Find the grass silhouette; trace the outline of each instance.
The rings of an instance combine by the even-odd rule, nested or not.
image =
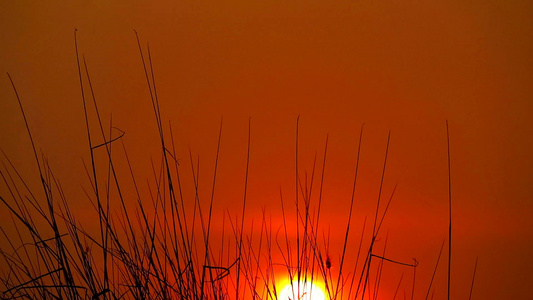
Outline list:
[[[0,250],[3,261],[0,292],[2,299],[277,299],[283,287],[278,273],[288,274],[290,284],[294,284],[292,299],[302,299],[300,288],[308,282],[320,281],[328,299],[378,299],[380,282],[384,263],[398,264],[413,270],[412,300],[414,296],[417,261],[401,262],[388,258],[384,249],[380,254],[374,246],[394,195],[394,190],[383,209],[382,188],[386,170],[390,131],[385,152],[379,192],[372,224],[371,243],[367,249],[363,249],[364,223],[360,242],[354,245],[349,242],[363,133],[361,125],[353,185],[342,249],[337,267],[332,268],[329,250],[329,235],[324,234],[319,220],[322,208],[322,194],[326,165],[328,138],[325,143],[320,174],[318,196],[312,193],[315,180],[316,154],[310,179],[298,173],[299,143],[299,119],[296,120],[295,146],[295,203],[286,203],[280,190],[280,202],[282,209],[283,229],[274,230],[264,211],[257,230],[248,234],[245,225],[252,126],[249,120],[245,179],[241,214],[235,218],[222,219],[222,239],[216,242],[213,233],[213,206],[216,189],[218,161],[222,136],[222,121],[220,127],[208,209],[200,205],[199,186],[199,162],[195,163],[189,151],[189,158],[195,193],[194,200],[183,197],[181,178],[185,164],[178,163],[171,125],[166,132],[162,118],[149,46],[144,51],[135,32],[160,140],[160,165],[152,163],[156,183],[149,197],[141,194],[123,140],[124,132],[110,124],[106,127],[101,119],[85,58],[79,55],[75,32],[75,47],[82,104],[84,108],[87,142],[90,159],[86,169],[92,188],[86,192],[97,214],[98,233],[86,230],[70,207],[72,200],[66,197],[46,158],[38,154],[15,83],[8,74],[23,117],[39,174],[42,191],[32,190],[4,152],[0,174],[9,194],[0,196],[3,206],[10,211],[17,232],[13,236],[1,227],[4,240]],[[119,178],[114,156],[118,152],[126,159],[131,178]],[[122,181],[132,179],[136,203],[126,198]],[[89,123],[89,106],[93,107],[97,123],[97,132]],[[350,268],[345,261],[346,255],[356,255],[354,267]],[[286,228],[295,223],[296,237],[291,238]],[[96,161],[97,152],[107,158],[103,164]],[[451,252],[451,196],[450,192],[450,225],[449,248]],[[194,203],[192,211],[187,211],[185,202]],[[296,213],[290,217],[287,207],[294,207]],[[441,247],[433,275],[437,269],[442,251]],[[112,202],[120,204],[117,210],[112,209]],[[358,265],[360,255],[364,257],[364,264]],[[95,144],[95,135],[104,142]],[[310,199],[316,199],[316,207],[312,207]],[[403,274],[394,297],[398,294]],[[426,297],[430,295],[432,279]],[[448,279],[451,272],[449,258]]]

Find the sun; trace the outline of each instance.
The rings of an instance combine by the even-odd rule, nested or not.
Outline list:
[[[309,281],[300,281],[299,285],[295,282],[287,284],[279,294],[278,299],[281,300],[326,300],[325,294],[322,288],[313,283]]]

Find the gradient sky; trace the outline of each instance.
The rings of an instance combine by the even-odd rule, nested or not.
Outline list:
[[[353,234],[357,241],[364,216],[373,214],[389,129],[391,142],[383,194],[388,198],[395,184],[399,185],[384,226],[389,235],[387,254],[404,261],[415,257],[421,262],[418,298],[424,295],[442,241],[447,235],[448,184],[445,120],[449,121],[451,141],[454,227],[453,299],[467,298],[475,257],[480,257],[473,299],[525,299],[533,295],[533,188],[533,55],[533,3],[529,1],[308,1],[4,1],[0,2],[0,70],[11,74],[21,96],[34,137],[69,194],[76,195],[88,184],[81,158],[88,159],[72,32],[77,28],[80,53],[85,54],[99,105],[108,123],[111,112],[114,124],[126,132],[125,141],[137,171],[140,177],[151,178],[149,155],[158,152],[156,128],[133,29],[137,30],[143,44],[149,41],[164,120],[171,120],[182,160],[188,165],[188,149],[200,157],[205,185],[210,184],[220,118],[224,118],[220,172],[217,188],[217,209],[239,210],[243,191],[248,117],[252,123],[252,142],[248,217],[259,217],[264,206],[274,217],[279,215],[279,187],[290,202],[294,197],[294,146],[296,119],[300,114],[300,172],[311,171],[315,151],[321,163],[326,135],[330,134],[324,195],[323,222],[345,227],[360,127],[365,123]],[[21,115],[8,79],[4,74],[0,82],[0,147],[29,179],[35,170]],[[435,299],[445,299],[445,268],[439,270]],[[391,269],[391,286],[395,286],[402,270]],[[340,242],[344,232],[331,231],[332,240]],[[74,206],[86,207],[82,200]]]

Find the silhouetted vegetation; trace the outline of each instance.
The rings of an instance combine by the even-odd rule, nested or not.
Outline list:
[[[4,208],[10,211],[16,230],[14,235],[1,228],[3,236],[0,250],[2,265],[0,296],[5,299],[272,299],[278,299],[280,291],[279,272],[287,273],[291,283],[320,281],[324,283],[324,291],[329,299],[377,299],[384,263],[399,264],[413,272],[411,300],[414,296],[417,261],[401,262],[390,259],[385,252],[386,246],[379,253],[375,245],[396,189],[383,201],[382,189],[386,171],[390,134],[385,151],[379,194],[371,226],[371,242],[366,250],[362,245],[367,220],[362,228],[360,243],[349,243],[359,167],[359,154],[363,140],[363,125],[360,129],[357,158],[342,249],[333,269],[328,246],[329,242],[319,221],[322,208],[322,192],[326,166],[328,139],[325,143],[320,170],[316,170],[316,155],[309,180],[298,173],[299,143],[299,120],[296,120],[295,145],[295,203],[288,203],[280,192],[283,226],[274,229],[265,212],[258,225],[260,229],[246,233],[247,193],[252,127],[249,122],[245,178],[241,214],[236,218],[224,218],[223,224],[213,224],[213,209],[222,126],[221,122],[208,207],[202,207],[199,194],[199,166],[190,153],[189,162],[178,163],[172,128],[162,118],[149,46],[145,51],[137,38],[143,68],[157,126],[160,144],[159,163],[153,164],[155,183],[149,196],[141,194],[122,139],[124,133],[113,126],[102,123],[85,58],[76,52],[82,104],[84,108],[89,164],[85,167],[92,186],[86,193],[97,215],[98,233],[85,229],[71,208],[71,200],[66,197],[46,158],[38,153],[14,82],[9,77],[33,148],[42,190],[32,190],[4,152],[0,174],[7,193],[0,196]],[[193,199],[183,197],[181,176],[192,176],[196,193]],[[116,170],[116,155],[122,155],[127,161],[131,178],[120,178]],[[127,191],[136,199],[127,198],[122,181],[133,181],[134,191]],[[95,112],[97,133],[89,123],[89,105]],[[291,238],[286,227],[295,222],[296,238]],[[108,157],[103,165],[95,159],[96,151]],[[225,234],[216,237],[212,234],[214,226],[220,226]],[[347,265],[345,257],[356,254],[355,265]],[[185,203],[195,203],[192,211],[187,210]],[[289,215],[288,206],[294,207],[296,214]],[[112,210],[111,203],[119,204],[120,209]],[[442,251],[442,246],[435,267],[435,275]],[[105,142],[95,143],[95,135]],[[314,188],[315,181],[319,184],[317,193]],[[395,297],[404,276],[402,274]],[[431,294],[431,283],[426,298]],[[214,238],[220,239],[214,247]]]

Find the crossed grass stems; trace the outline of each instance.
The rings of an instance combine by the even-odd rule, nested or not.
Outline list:
[[[311,204],[317,157],[315,153],[310,181],[298,173],[299,144],[299,117],[296,122],[295,210],[296,239],[288,237],[286,203],[280,190],[283,226],[274,231],[264,211],[260,222],[259,241],[244,232],[251,140],[251,125],[249,120],[245,179],[242,211],[239,217],[223,219],[221,244],[215,248],[211,237],[213,206],[222,129],[221,120],[208,210],[200,206],[199,185],[199,160],[195,163],[189,150],[189,155],[195,192],[193,212],[187,212],[180,179],[182,165],[178,164],[171,124],[167,136],[163,125],[149,45],[144,52],[135,33],[157,126],[161,147],[159,168],[152,163],[156,191],[150,190],[150,200],[142,197],[122,138],[125,133],[111,124],[105,129],[100,115],[85,58],[78,53],[76,29],[74,36],[79,82],[84,112],[90,164],[85,166],[92,187],[85,193],[98,215],[98,233],[93,234],[83,228],[69,207],[69,203],[45,156],[39,156],[14,82],[8,74],[24,120],[38,170],[42,191],[34,193],[3,151],[1,177],[8,195],[0,195],[0,200],[9,211],[16,234],[12,236],[1,226],[4,241],[0,249],[3,262],[0,297],[6,299],[279,299],[279,273],[287,273],[295,292],[290,298],[294,300],[303,297],[299,282],[323,281],[326,295],[329,299],[377,299],[384,263],[394,263],[413,270],[411,300],[414,296],[417,262],[399,262],[385,256],[386,242],[382,252],[378,254],[374,247],[396,188],[392,192],[384,208],[381,198],[390,138],[389,132],[375,214],[372,223],[371,241],[366,252],[361,250],[367,219],[363,225],[354,265],[347,272],[346,255],[354,255],[356,249],[348,249],[364,124],[360,130],[353,186],[342,250],[336,271],[332,271],[329,253],[329,234],[320,241],[320,217],[328,141],[326,137],[315,208]],[[126,160],[137,201],[133,208],[126,197],[112,157],[118,143]],[[425,299],[433,299],[432,286],[444,245],[443,241]],[[93,106],[99,132],[95,133],[89,123],[89,105]],[[449,180],[450,227],[448,239],[451,250],[451,176]],[[106,164],[98,165],[95,157],[98,150],[106,156]],[[111,211],[110,202],[120,203],[118,211]],[[92,140],[97,133],[105,142],[97,144]],[[402,273],[393,300],[397,297],[403,278]],[[448,276],[450,281],[451,251],[449,251]],[[358,266],[360,255],[365,256],[363,266]],[[450,172],[449,145],[447,166]],[[471,298],[477,259],[470,292]],[[113,190],[118,197],[111,197]]]

